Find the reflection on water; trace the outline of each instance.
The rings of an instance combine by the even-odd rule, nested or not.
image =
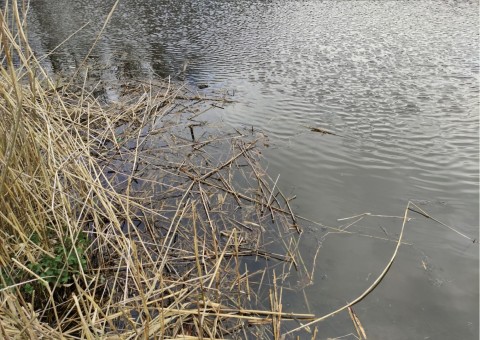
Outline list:
[[[218,113],[231,125],[252,125],[267,131],[273,144],[265,155],[273,178],[280,175],[280,185],[299,197],[293,202],[299,214],[332,225],[341,224],[335,219],[365,212],[401,216],[408,200],[413,200],[438,219],[474,238],[478,238],[479,170],[478,118],[479,62],[477,1],[243,1],[181,1],[134,0],[122,1],[90,59],[107,70],[99,76],[104,81],[130,76],[175,75],[193,83],[208,83],[210,87],[234,90],[238,102]],[[474,339],[478,333],[478,247],[430,220],[416,216],[405,233],[407,241],[387,278],[356,310],[368,334],[375,338]],[[308,308],[319,316],[354,298],[381,272],[393,249],[392,243],[353,235],[330,235],[323,241],[323,230],[312,226],[306,229],[304,239],[306,259],[322,243],[315,269],[315,285],[307,287],[309,302],[292,294],[285,296],[285,308],[296,310]],[[84,24],[90,23],[45,60],[49,68],[58,73],[80,64],[114,2],[45,0],[31,2],[30,31],[35,48],[40,55],[51,51]],[[393,219],[371,218],[354,227],[372,232],[380,231],[393,237],[399,233],[400,221]],[[352,327],[346,315],[322,323],[322,337],[342,335]],[[335,132],[338,136],[310,132],[307,126],[317,126]]]

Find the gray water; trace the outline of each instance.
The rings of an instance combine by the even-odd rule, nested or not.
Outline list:
[[[110,70],[98,76],[105,81],[128,76],[170,76],[192,84],[209,84],[209,90],[228,90],[237,102],[213,113],[232,126],[251,126],[266,131],[271,141],[264,153],[270,176],[279,179],[279,186],[290,196],[297,195],[292,206],[298,214],[330,226],[339,226],[348,222],[339,219],[368,212],[373,214],[403,216],[408,200],[412,201],[435,218],[470,238],[479,239],[479,3],[474,1],[177,1],[132,0],[121,2],[90,60]],[[411,213],[415,219],[406,225],[405,242],[385,280],[354,308],[370,339],[477,339],[479,330],[479,255],[478,244],[430,219]],[[306,287],[307,300],[287,290],[284,299],[284,311],[311,312],[321,316],[355,298],[375,280],[390,259],[396,243],[379,239],[399,237],[401,218],[368,217],[349,228],[354,234],[327,234],[325,229],[306,223],[302,241],[302,250],[308,267],[315,267],[314,284]],[[31,4],[30,29],[32,41],[39,56],[50,51],[87,22],[87,26],[46,59],[47,66],[54,72],[63,72],[78,65],[88,50],[114,1],[35,0]],[[319,324],[319,338],[340,337],[355,331],[346,312]],[[322,127],[337,135],[325,135],[309,131],[308,126]],[[314,264],[313,256],[320,245],[318,256]]]

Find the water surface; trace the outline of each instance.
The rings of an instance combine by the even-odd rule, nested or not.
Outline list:
[[[367,212],[384,215],[402,215],[409,199],[434,217],[469,237],[478,239],[479,225],[479,26],[477,1],[172,1],[137,0],[121,1],[110,23],[89,60],[110,70],[98,76],[104,81],[131,76],[170,76],[193,84],[208,84],[210,89],[229,91],[237,102],[215,113],[232,126],[250,126],[267,131],[271,145],[264,153],[269,173],[290,196],[298,196],[292,203],[298,214],[331,226],[345,224],[337,219]],[[479,269],[478,245],[431,220],[412,214],[415,219],[406,226],[405,241],[391,270],[375,291],[354,308],[369,336],[375,339],[478,339]],[[395,246],[393,242],[351,234],[326,234],[328,230],[306,223],[302,247],[308,266],[313,266],[313,254],[320,248],[315,265],[314,284],[306,287],[308,301],[288,290],[284,299],[284,310],[301,311],[308,309],[317,315],[325,314],[357,296],[371,284],[387,263]],[[114,2],[38,0],[31,3],[31,38],[38,54],[46,54],[85,24],[89,24],[46,59],[47,66],[56,73],[79,65]],[[370,217],[351,227],[352,231],[387,238],[398,237],[402,220],[394,218]],[[347,313],[318,324],[320,338],[339,337],[355,331]],[[327,129],[337,135],[325,135],[309,131],[310,126]]]

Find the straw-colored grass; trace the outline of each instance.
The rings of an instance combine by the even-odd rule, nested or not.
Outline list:
[[[289,265],[282,268],[297,266],[294,258],[296,226],[295,217],[287,201],[280,202],[258,164],[257,146],[259,137],[225,129],[196,120],[209,106],[207,101],[181,87],[176,87],[167,82],[143,84],[138,82],[117,86],[121,100],[117,103],[99,103],[85,87],[58,87],[44,71],[30,48],[24,27],[25,16],[14,1],[10,8],[7,1],[0,23],[0,247],[0,339],[44,339],[221,338],[245,334],[248,325],[265,325],[270,336],[278,338],[284,319],[308,319],[313,316],[281,312],[281,288],[274,285],[270,296],[271,309],[253,310],[255,292],[251,283],[263,273],[250,271],[241,258],[254,256]],[[285,254],[272,254],[263,246],[262,229],[277,230],[285,246]]]

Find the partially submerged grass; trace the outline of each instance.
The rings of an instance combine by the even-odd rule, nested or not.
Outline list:
[[[58,87],[45,72],[29,47],[23,24],[25,20],[15,3],[1,14],[0,121],[0,338],[170,338],[247,336],[248,325],[264,325],[269,337],[280,337],[281,321],[291,319],[311,319],[312,315],[282,313],[281,290],[275,277],[270,295],[271,309],[255,310],[256,281],[263,282],[264,270],[250,270],[242,258],[262,258],[284,264],[280,277],[285,277],[287,269],[300,267],[295,257],[297,227],[295,217],[286,198],[278,192],[258,166],[258,146],[263,136],[239,131],[232,131],[198,120],[210,103],[194,93],[166,82],[142,84],[138,82],[118,85],[120,100],[116,103],[99,103],[85,87]],[[282,254],[273,254],[266,249],[262,235],[265,229],[275,230],[285,249]]]

